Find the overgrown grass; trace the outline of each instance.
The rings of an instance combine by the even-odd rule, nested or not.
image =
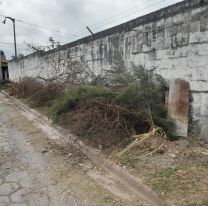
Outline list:
[[[208,206],[208,198],[205,198],[205,199],[200,202],[202,203],[192,202],[188,202],[184,204],[182,205],[184,206]]]
[[[174,190],[174,184],[176,184],[180,181],[176,181],[177,178],[178,180],[177,171],[180,169],[176,167],[167,167],[169,168],[165,168],[158,171],[156,171],[153,173],[152,174],[147,181],[148,181],[148,185],[149,184],[152,186],[153,190],[159,193],[164,196],[172,190]]]

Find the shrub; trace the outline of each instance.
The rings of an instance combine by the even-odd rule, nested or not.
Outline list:
[[[40,89],[32,94],[30,98],[32,107],[33,106],[36,107],[50,106],[54,99],[56,99],[60,97],[64,94],[64,87],[63,89],[62,85],[51,83],[47,84],[42,84]]]
[[[167,134],[168,136],[172,137],[172,134],[174,130],[174,126],[173,122],[169,119],[167,117],[167,112],[165,107],[164,98],[164,92],[161,88],[161,86],[154,83],[148,83],[148,82],[143,85],[140,83],[134,83],[132,84],[120,91],[116,99],[117,104],[121,105],[131,110],[141,111],[145,112],[150,115],[155,125],[162,127]]]
[[[114,86],[119,85],[117,93],[111,92],[103,87],[93,86],[83,86],[75,87],[65,93],[63,97],[56,100],[50,110],[49,114],[54,120],[58,120],[59,115],[62,123],[70,125],[75,133],[93,138],[93,136],[97,137],[99,142],[103,139],[108,139],[112,144],[121,139],[129,139],[134,134],[140,134],[143,132],[147,132],[151,124],[161,127],[164,129],[168,136],[172,137],[174,126],[173,122],[167,118],[167,112],[165,106],[165,92],[166,86],[163,79],[155,78],[153,74],[140,67],[135,67],[133,73],[123,72],[123,69],[114,69],[111,73],[111,79],[100,77],[91,83],[95,85],[102,85],[107,80],[109,80],[110,84]],[[121,111],[126,111],[125,116]],[[93,100],[98,100],[97,103]],[[121,110],[117,107],[123,108]]]
[[[42,89],[42,84],[34,79],[32,78],[24,78],[18,82],[13,84],[12,88],[10,89],[10,93],[18,97],[19,98],[28,98],[35,94],[35,92],[36,92]]]
[[[30,99],[33,106],[49,106],[49,117],[56,121],[59,121],[67,127],[70,126],[73,132],[81,137],[85,137],[98,145],[100,144],[104,146],[124,144],[123,142],[129,142],[133,136],[148,132],[152,126],[158,126],[163,128],[170,138],[175,126],[172,121],[168,119],[165,104],[165,93],[166,85],[162,78],[155,77],[152,72],[147,71],[142,67],[134,67],[132,73],[128,72],[122,67],[108,72],[109,77],[105,77],[99,76],[92,81],[90,85],[73,86],[65,92],[62,85],[51,83],[45,84],[34,79],[24,79],[15,85],[18,96]],[[109,87],[111,90],[104,87],[104,85]],[[114,89],[116,93],[112,92]]]
[[[0,81],[0,85],[3,85],[11,83],[12,82],[8,79],[4,80],[2,80]]]
[[[14,83],[10,90],[10,95],[14,95],[20,98],[26,98],[28,99],[31,106],[37,107],[46,106],[50,106],[53,100],[59,97],[63,94],[63,89],[62,85],[50,83],[46,84],[35,79],[31,78],[24,78],[24,79],[18,82],[19,83]]]
[[[0,83],[0,89],[6,89],[8,86],[9,85],[11,84],[11,81],[8,79],[4,80],[1,80]]]
[[[51,118],[52,116],[54,120],[57,120],[57,118],[60,114],[65,113],[71,111],[81,102],[93,99],[102,99],[104,100],[109,99],[107,100],[113,99],[114,95],[113,93],[106,89],[101,87],[93,86],[80,86],[78,87],[74,87],[65,93],[62,98],[57,99],[49,110],[49,115]]]

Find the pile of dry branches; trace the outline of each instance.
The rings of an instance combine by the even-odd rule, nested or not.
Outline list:
[[[51,82],[49,83],[45,83],[32,78],[25,78],[23,79],[17,83],[13,83],[10,89],[9,95],[14,96],[20,98],[25,98],[29,100],[30,100],[30,104],[35,107],[48,106],[52,103],[53,100],[61,96],[63,93],[64,92],[63,85],[57,83],[55,84]]]
[[[121,151],[113,156],[114,160],[118,162],[119,163],[123,163],[121,164],[128,162],[129,159],[134,160],[136,160],[140,158],[154,153],[162,149],[165,144],[167,140],[167,137],[165,133],[162,128],[156,127],[152,127],[150,131],[147,133],[136,135],[133,137],[133,141],[128,145]]]
[[[131,137],[137,134],[141,134],[149,131],[150,127],[150,120],[147,114],[140,112],[131,111],[116,104],[97,100],[91,100],[93,101],[82,102],[75,111],[63,114],[61,118],[61,123],[65,125],[65,126],[69,125],[71,130],[76,134],[88,141],[92,145],[101,148],[116,146],[124,146],[131,142]]]

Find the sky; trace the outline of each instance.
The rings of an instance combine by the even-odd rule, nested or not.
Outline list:
[[[4,51],[8,60],[14,54],[13,37],[13,30],[12,23],[9,19],[3,25],[4,16],[8,16],[16,19],[16,26],[17,48],[18,54],[23,54],[25,55],[32,52],[27,45],[29,43],[36,45],[42,45],[44,46],[49,44],[48,37],[53,37],[55,41],[65,44],[89,35],[89,33],[85,26],[89,26],[91,30],[95,33],[130,20],[159,9],[181,1],[183,0],[0,0],[0,50]]]

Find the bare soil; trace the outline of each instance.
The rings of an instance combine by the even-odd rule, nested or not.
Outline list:
[[[208,206],[208,144],[199,140],[197,136],[191,135],[185,140],[181,139],[181,140],[171,142],[167,141],[165,145],[160,150],[153,154],[142,157],[140,151],[138,151],[138,159],[130,158],[129,156],[127,162],[123,166],[128,168],[134,175],[142,179],[145,184],[146,184],[163,197],[174,205],[181,206]],[[134,195],[130,193],[117,182],[117,184],[114,180],[112,184],[113,177],[109,179],[107,173],[106,175],[101,171],[83,155],[67,145],[63,145],[61,146],[44,137],[37,141],[38,145],[43,144],[41,147],[42,149],[46,148],[46,152],[45,156],[49,154],[61,159],[62,164],[65,169],[61,172],[61,177],[64,176],[63,183],[67,182],[72,185],[75,184],[74,189],[78,195],[77,196],[92,200],[91,205],[148,205],[145,203],[136,199]],[[84,185],[85,187],[80,186],[80,181],[84,182],[82,175],[90,176],[97,183],[92,186],[93,189],[96,184],[95,194],[91,192],[94,191],[87,187],[91,184],[88,182]],[[102,152],[112,157],[112,151],[115,155],[116,147],[112,148],[107,148]],[[74,170],[73,177],[66,175]],[[91,191],[90,193],[86,193],[87,189]],[[56,177],[60,179],[60,174]],[[105,187],[104,194],[102,188]],[[99,190],[99,196],[96,195]],[[97,184],[101,186],[100,188]]]
[[[164,147],[156,153],[143,157],[139,157],[137,160],[129,158],[125,166],[129,168],[133,174],[138,176],[143,179],[143,181],[155,191],[160,194],[165,199],[171,201],[174,205],[181,206],[208,206],[208,146],[205,142],[201,141],[194,135],[190,135],[186,140],[180,140],[172,142],[168,141]]]
[[[43,206],[59,206],[70,205],[74,206],[78,205],[111,206],[144,206],[148,205],[126,189],[123,185],[116,181],[94,165],[88,158],[74,148],[68,145],[64,145],[56,140],[49,139],[42,130],[25,117],[20,109],[5,97],[0,94],[0,149],[1,153],[0,158],[0,206],[7,206],[13,205],[32,206],[38,205]]]

